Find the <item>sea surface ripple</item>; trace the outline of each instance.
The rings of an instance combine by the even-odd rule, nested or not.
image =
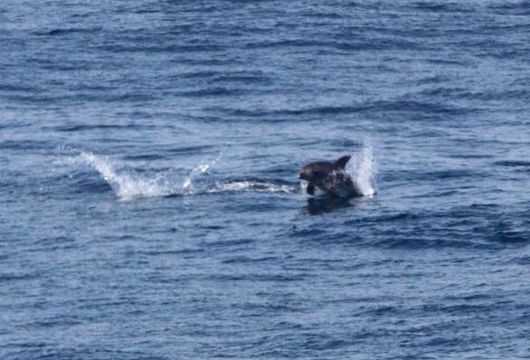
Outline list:
[[[141,0],[47,1],[3,0],[0,10],[0,359],[31,359],[526,359],[530,358],[530,40],[530,1],[445,1],[359,1]],[[354,155],[349,167],[365,197],[346,201],[306,196],[296,177],[300,168],[310,161],[334,160],[346,154]]]

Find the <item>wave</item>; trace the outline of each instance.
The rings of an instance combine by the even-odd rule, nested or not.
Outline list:
[[[471,108],[465,108],[454,105],[443,104],[435,101],[423,101],[400,99],[393,99],[395,100],[376,101],[354,104],[348,104],[309,106],[294,108],[271,109],[259,107],[255,108],[227,107],[213,107],[209,110],[222,112],[230,116],[246,118],[250,117],[257,118],[271,117],[280,118],[296,116],[318,116],[341,115],[347,115],[377,111],[378,112],[407,112],[430,115],[434,114],[451,115],[459,115],[477,111]]]
[[[498,161],[494,162],[494,165],[508,167],[530,167],[530,161],[520,160],[505,160],[501,161]]]

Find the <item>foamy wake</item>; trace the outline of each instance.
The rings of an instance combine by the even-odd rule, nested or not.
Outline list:
[[[375,180],[376,166],[371,145],[365,144],[359,153],[353,153],[350,160],[346,166],[346,171],[351,177],[358,193],[364,196],[372,196],[376,193],[375,184]]]
[[[277,181],[246,180],[236,180],[223,183],[218,183],[212,188],[206,190],[207,193],[228,192],[236,192],[238,191],[278,193],[298,193],[299,189],[298,185],[294,183],[288,183]]]

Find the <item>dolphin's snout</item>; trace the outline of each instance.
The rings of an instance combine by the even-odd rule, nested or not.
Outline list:
[[[307,172],[308,171],[301,170],[303,171],[300,171],[298,175],[298,179],[304,180],[308,181],[309,180],[309,176]]]

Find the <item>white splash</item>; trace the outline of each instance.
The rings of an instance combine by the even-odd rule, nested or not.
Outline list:
[[[305,194],[307,191],[308,185],[309,187],[309,182],[305,180],[301,179],[300,178],[299,185],[300,193]]]
[[[96,170],[111,187],[116,196],[121,200],[129,200],[137,198],[158,197],[173,195],[190,195],[204,191],[204,189],[194,189],[194,186],[200,176],[207,173],[210,169],[220,158],[221,154],[211,162],[201,164],[195,167],[185,176],[183,181],[179,181],[183,177],[177,177],[174,172],[168,171],[148,176],[132,174],[124,170],[117,170],[113,162],[107,156],[98,156],[88,152],[81,152],[77,158],[83,162],[89,165]]]
[[[182,185],[182,189],[185,194],[194,194],[193,182],[196,178],[204,174],[208,174],[209,169],[221,158],[222,154],[221,152],[215,159],[208,163],[201,164],[192,169],[185,178]]]
[[[376,165],[372,147],[368,144],[364,144],[360,153],[356,154],[357,153],[352,154],[350,161],[346,164],[346,171],[351,177],[358,192],[364,196],[372,196],[376,193],[375,184]]]
[[[123,200],[128,200],[143,197],[159,197],[174,194],[179,192],[180,188],[177,188],[169,182],[162,176],[157,176],[150,178],[143,178],[132,175],[124,171],[118,172],[112,163],[108,158],[97,156],[91,153],[81,152],[80,157],[84,161],[98,171],[106,182],[110,185],[117,197]]]

